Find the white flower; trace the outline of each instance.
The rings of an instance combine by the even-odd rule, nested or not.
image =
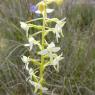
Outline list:
[[[53,59],[53,61],[48,65],[53,65],[56,71],[59,71],[59,62],[65,57],[62,57],[62,54],[58,56]]]
[[[29,58],[23,55],[21,58],[22,60],[25,64],[28,63],[29,63]]]
[[[20,22],[20,25],[23,30],[26,31],[26,35],[28,38],[28,33],[29,27],[25,22]]]
[[[25,46],[29,46],[30,48],[31,51],[32,49],[34,44],[39,46],[40,45],[38,41],[36,41],[33,37],[29,37],[28,40],[29,43],[24,45]]]
[[[59,62],[63,59],[62,54],[58,56],[57,54],[54,54],[60,50],[60,47],[55,47],[55,45],[52,41],[48,46],[47,49],[45,49],[39,52],[38,54],[42,55],[46,55],[47,54],[50,58],[50,62],[44,66],[53,65],[53,66],[57,72],[58,70],[59,72]]]
[[[26,70],[29,70],[28,66],[29,64],[29,58],[23,55],[21,58],[21,59],[23,62],[24,64],[25,62],[25,66]]]
[[[53,9],[51,9],[47,8],[46,11],[46,13],[51,13],[55,10]],[[36,10],[35,12],[36,14],[40,14],[42,13],[38,10]]]
[[[64,26],[66,22],[65,20],[67,19],[65,18],[61,20],[59,20],[57,21],[53,32],[54,33],[56,34],[56,39],[58,43],[58,38],[60,38],[60,33],[63,37],[62,28]]]
[[[28,81],[30,82],[32,86],[34,86],[36,92],[39,88],[40,89],[44,92],[48,90],[49,89],[45,87],[41,87],[43,86],[39,83],[35,82],[31,80]]]
[[[55,46],[54,42],[52,42],[48,45],[47,49],[41,50],[43,51],[38,52],[38,54],[43,55],[49,54],[50,56],[51,53],[58,52],[60,49],[60,47],[55,47]]]
[[[29,30],[29,26],[24,22],[20,22],[20,25],[23,30],[28,31]]]
[[[57,55],[55,53],[59,51],[60,49],[60,47],[55,47],[55,45],[52,41],[48,46],[47,49],[41,50],[43,51],[38,52],[38,54],[42,55],[46,55],[46,53],[49,57],[51,62],[52,60],[53,62],[53,57]]]
[[[28,76],[27,81],[28,79],[32,79],[32,76],[36,76],[33,69],[31,68],[29,68],[29,61],[30,61],[29,57],[23,56],[21,58],[22,60],[25,64],[25,68],[28,72],[29,74],[29,78]]]
[[[31,67],[28,71],[29,71],[29,74],[32,79],[32,75],[34,75],[34,71]]]

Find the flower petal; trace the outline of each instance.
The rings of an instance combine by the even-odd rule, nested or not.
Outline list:
[[[44,55],[48,54],[48,50],[46,49],[43,50],[39,52],[38,53],[38,54],[43,55]]]
[[[29,58],[23,55],[21,58],[21,59],[24,63],[28,63],[29,59]]]
[[[54,42],[52,42],[48,45],[47,49],[55,47],[55,46]]]
[[[51,13],[55,10],[53,9],[48,9],[50,8],[46,9],[47,14],[48,13]]]
[[[55,10],[53,9],[48,9],[50,8],[46,9],[46,13],[51,13]],[[38,14],[43,14],[38,10],[36,10],[35,13]]]
[[[25,47],[30,46],[29,44],[24,44]]]
[[[27,24],[26,23],[21,21],[20,24],[21,28],[27,32],[28,32],[29,28]]]
[[[53,49],[52,47],[52,52],[58,52],[60,49],[60,47],[54,47]]]

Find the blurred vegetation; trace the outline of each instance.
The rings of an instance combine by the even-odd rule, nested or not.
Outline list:
[[[64,7],[58,7],[54,5],[56,9],[56,10],[53,16],[57,17],[62,18],[66,16],[67,20],[67,22],[64,28],[63,27],[64,35],[64,39],[63,37],[60,41],[61,51],[64,55],[64,59],[60,64],[60,72],[58,73],[53,70],[50,68],[47,69],[45,75],[47,82],[48,80],[47,85],[52,91],[53,92],[58,94],[56,95],[95,95],[95,10],[94,6],[93,6],[89,4],[79,4],[71,6],[67,5],[63,8]],[[32,91],[32,87],[26,82],[25,78],[27,77],[27,73],[24,69],[24,65],[20,59],[20,56],[26,52],[26,49],[21,45],[26,42],[25,33],[20,27],[19,22],[19,21],[23,20],[24,21],[31,19],[33,16],[33,14],[29,12],[29,4],[34,2],[31,0],[9,0],[11,1],[6,0],[2,0],[1,2],[0,0],[0,95],[31,95]],[[51,40],[52,36],[50,35],[47,39]]]

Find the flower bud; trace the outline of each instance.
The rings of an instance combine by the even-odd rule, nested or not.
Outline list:
[[[42,14],[45,10],[45,3],[42,1],[37,4],[38,9]]]

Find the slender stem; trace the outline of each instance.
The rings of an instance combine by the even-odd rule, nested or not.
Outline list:
[[[45,56],[41,55],[41,59],[40,72],[40,82],[42,85],[43,80],[43,76],[44,76],[43,74],[44,70],[43,72],[44,68],[43,65],[44,67],[44,57]],[[42,32],[43,30],[42,35],[42,51],[44,48],[44,44],[45,40],[44,36],[45,30],[45,18],[43,14],[43,27]],[[40,95],[42,95],[42,88],[40,91]]]
[[[44,45],[45,41],[45,33],[46,21],[45,21],[47,17],[46,11],[46,7],[45,10],[43,13],[43,27],[42,32],[43,30],[42,35],[42,50],[44,50],[44,47],[45,43]],[[44,71],[44,60],[45,62],[44,57],[45,56],[41,55],[41,59],[40,72],[40,83],[42,84],[43,83]],[[40,95],[42,95],[42,88],[40,91]],[[46,0],[44,0],[45,4],[46,6]]]

